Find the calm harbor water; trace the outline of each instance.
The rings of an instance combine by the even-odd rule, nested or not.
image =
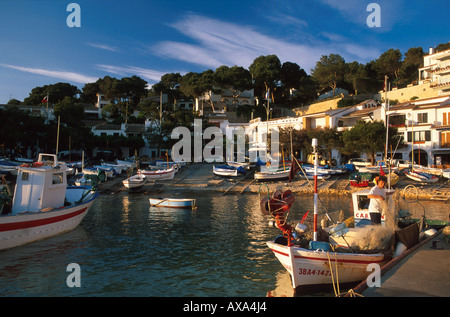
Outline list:
[[[262,216],[259,210],[260,195],[256,194],[245,194],[239,196],[205,192],[183,192],[182,197],[197,199],[198,208],[194,210],[172,210],[163,208],[149,207],[149,195],[122,193],[115,194],[101,194],[79,227],[69,233],[13,249],[0,252],[0,296],[154,296],[167,297],[202,296],[237,297],[241,296],[262,297],[275,288],[278,276],[286,272],[264,243],[280,233],[278,229],[269,227],[267,219]],[[319,205],[319,212],[341,210],[349,214],[352,207],[350,197],[326,197],[320,197],[325,206]],[[311,196],[297,196],[288,219],[300,219],[307,210],[313,211],[313,200]],[[66,271],[69,263],[77,263],[81,270],[81,287],[68,288],[66,280],[70,273]],[[178,193],[165,193],[165,197],[181,197]]]

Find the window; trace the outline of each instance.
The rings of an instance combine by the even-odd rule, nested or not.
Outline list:
[[[441,135],[441,147],[444,148],[450,148],[450,132],[442,132]]]
[[[431,131],[427,130],[429,131],[414,131],[414,142],[420,142],[431,141]],[[408,132],[408,142],[412,142],[412,132]]]
[[[404,115],[393,115],[389,117],[389,120],[390,126],[404,126],[405,124],[405,120],[406,116]]]
[[[63,183],[63,173],[56,173],[52,175],[52,184],[54,185]]]
[[[443,125],[450,125],[450,112],[446,113],[443,113]]]
[[[29,177],[29,173],[27,172],[22,172],[22,181],[28,181]]]
[[[418,113],[418,123],[427,123],[428,121],[428,113]]]

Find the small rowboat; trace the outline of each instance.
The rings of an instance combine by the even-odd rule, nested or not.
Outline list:
[[[243,167],[237,167],[226,165],[222,165],[218,166],[214,165],[213,168],[213,172],[215,175],[227,177],[235,177],[239,175],[240,174],[245,174],[245,171]]]
[[[271,171],[255,172],[254,175],[255,180],[260,181],[269,181],[284,180],[289,178],[289,176],[290,170],[282,171],[284,170],[280,171]]]
[[[145,184],[146,176],[144,175],[136,174],[138,175],[134,175],[122,181],[124,186],[129,189],[136,189],[140,188]]]
[[[178,198],[149,198],[149,200],[150,206],[157,207],[179,208],[192,208],[192,209],[196,208],[196,199],[182,198],[176,199]]]
[[[175,174],[175,170],[173,167],[169,169],[158,170],[154,170],[138,169],[138,174],[143,175],[148,179],[153,180],[164,180],[173,179]]]
[[[433,183],[438,181],[439,180],[438,177],[435,176],[427,173],[422,173],[414,171],[406,171],[405,174],[407,177],[411,179],[419,182],[428,183]]]

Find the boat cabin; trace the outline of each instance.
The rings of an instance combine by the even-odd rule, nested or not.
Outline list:
[[[370,199],[368,197],[371,188],[368,188],[352,193],[352,199],[354,215],[354,219],[355,227],[360,227],[371,224],[371,221],[368,208],[369,208]],[[385,215],[382,215],[381,222],[382,220],[382,225],[385,221]],[[386,190],[389,191],[394,191],[392,190]]]
[[[35,212],[42,211],[49,208],[58,208],[64,206],[66,187],[67,189],[67,178],[66,176],[67,168],[65,164],[57,161],[57,156],[53,154],[39,154],[38,162],[30,164],[24,164],[18,168],[18,172],[12,206],[12,213],[16,214],[24,212]]]

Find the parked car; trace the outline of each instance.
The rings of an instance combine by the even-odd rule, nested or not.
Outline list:
[[[363,167],[372,165],[371,164],[371,162],[369,160],[362,158],[353,158],[348,161],[348,164],[352,164],[358,167]]]

